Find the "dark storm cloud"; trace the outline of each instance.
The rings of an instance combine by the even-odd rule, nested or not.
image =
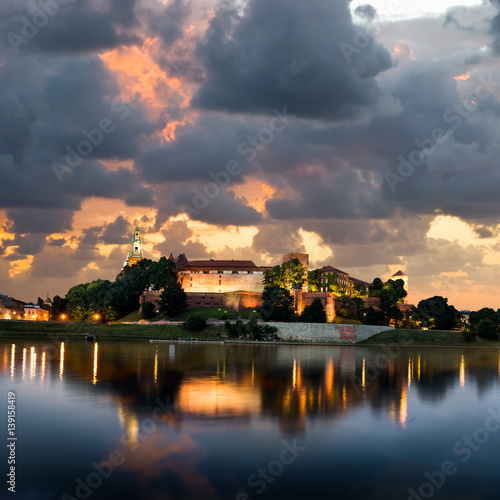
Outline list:
[[[129,237],[127,236],[130,231],[130,225],[123,216],[119,216],[114,222],[106,226],[102,235],[100,241],[105,244],[123,244],[129,242]]]
[[[138,23],[134,12],[136,0],[120,0],[100,1],[96,0],[61,2],[57,0],[41,0],[37,2],[30,0],[16,0],[16,2],[4,2],[0,12],[0,30],[7,35],[1,40],[17,53],[22,52],[36,52],[70,54],[105,50],[139,41],[130,29]]]
[[[18,234],[22,234],[27,233],[31,234],[35,233],[53,233],[71,229],[73,214],[72,210],[48,209],[24,209],[9,209],[6,211],[9,219],[14,223],[12,231]]]
[[[176,205],[176,211],[186,212],[191,219],[223,226],[236,224],[242,226],[254,225],[262,220],[262,215],[253,208],[245,205],[240,201],[236,199],[233,193],[222,190],[214,183],[210,183],[209,190],[208,184],[188,185],[180,184],[172,191],[171,195],[173,200]]]
[[[283,0],[271,2],[267,0],[251,0],[241,15],[234,1],[220,3],[204,39],[198,44],[197,53],[205,68],[206,78],[192,102],[195,107],[238,113],[270,114],[271,109],[287,106],[291,113],[308,118],[343,119],[358,117],[375,106],[382,99],[382,93],[374,79],[379,73],[392,67],[390,53],[376,42],[368,39],[362,51],[355,47],[357,32],[353,25],[347,1],[305,2],[301,0]],[[347,44],[355,50],[346,58],[342,49]]]

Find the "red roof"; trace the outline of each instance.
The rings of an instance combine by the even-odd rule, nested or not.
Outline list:
[[[230,267],[239,268],[237,267],[253,268],[257,267],[253,261],[245,260],[215,260],[211,259],[209,260],[204,260],[190,261],[184,264],[183,267]]]
[[[350,273],[345,272],[331,266],[323,266],[325,267],[321,268],[321,271],[326,272],[335,272],[347,275]]]

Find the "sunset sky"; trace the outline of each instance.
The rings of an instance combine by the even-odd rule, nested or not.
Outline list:
[[[312,269],[329,264],[363,280],[386,279],[401,268],[409,277],[410,303],[435,295],[446,296],[458,309],[500,308],[500,0],[373,1],[369,4],[355,0],[87,0],[20,0],[0,3],[0,292],[29,302],[46,293],[64,295],[71,286],[100,278],[113,280],[122,266],[136,224],[143,232],[146,258],[185,253],[189,260],[208,258],[251,259],[258,265],[278,264],[286,252],[309,252]]]

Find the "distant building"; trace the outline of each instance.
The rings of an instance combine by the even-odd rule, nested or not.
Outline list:
[[[7,295],[0,294],[0,319],[23,319],[24,315],[24,308],[25,302],[17,300]]]
[[[49,311],[46,309],[37,305],[24,305],[24,319],[32,321],[49,321]]]
[[[127,266],[127,265],[131,266],[136,263],[143,259],[143,245],[141,236],[141,232],[138,226],[135,229],[132,241],[131,242],[131,248],[128,253],[125,261],[123,267]]]
[[[341,292],[349,296],[352,294],[353,288],[356,284],[359,289],[363,289],[365,297],[369,297],[369,291],[373,284],[365,281],[350,277],[349,273],[340,270],[331,266],[325,266],[321,268],[322,274],[322,282],[320,287],[321,291],[330,291],[330,285],[338,285]]]

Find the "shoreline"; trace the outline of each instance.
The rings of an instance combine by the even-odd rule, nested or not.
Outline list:
[[[170,338],[161,337],[131,336],[122,336],[118,335],[114,336],[106,335],[101,336],[91,332],[79,333],[67,333],[57,332],[50,334],[42,332],[38,333],[34,332],[0,332],[0,340],[10,341],[11,340],[29,340],[72,341],[95,342],[92,340],[86,340],[85,335],[93,335],[96,342],[124,342],[129,341],[133,342],[156,343],[179,343],[195,345],[202,345],[206,344],[217,345],[232,345],[236,344],[247,345],[282,345],[305,346],[332,347],[378,347],[397,346],[403,348],[462,348],[485,349],[495,349],[500,350],[500,345],[486,345],[478,343],[459,344],[453,345],[436,344],[400,343],[395,341],[384,343],[358,343],[350,342],[342,343],[334,342],[268,341],[259,341],[238,339],[232,340],[218,338],[204,339],[200,337]],[[188,340],[188,338],[196,339],[198,340]],[[26,333],[26,336],[21,334]]]

